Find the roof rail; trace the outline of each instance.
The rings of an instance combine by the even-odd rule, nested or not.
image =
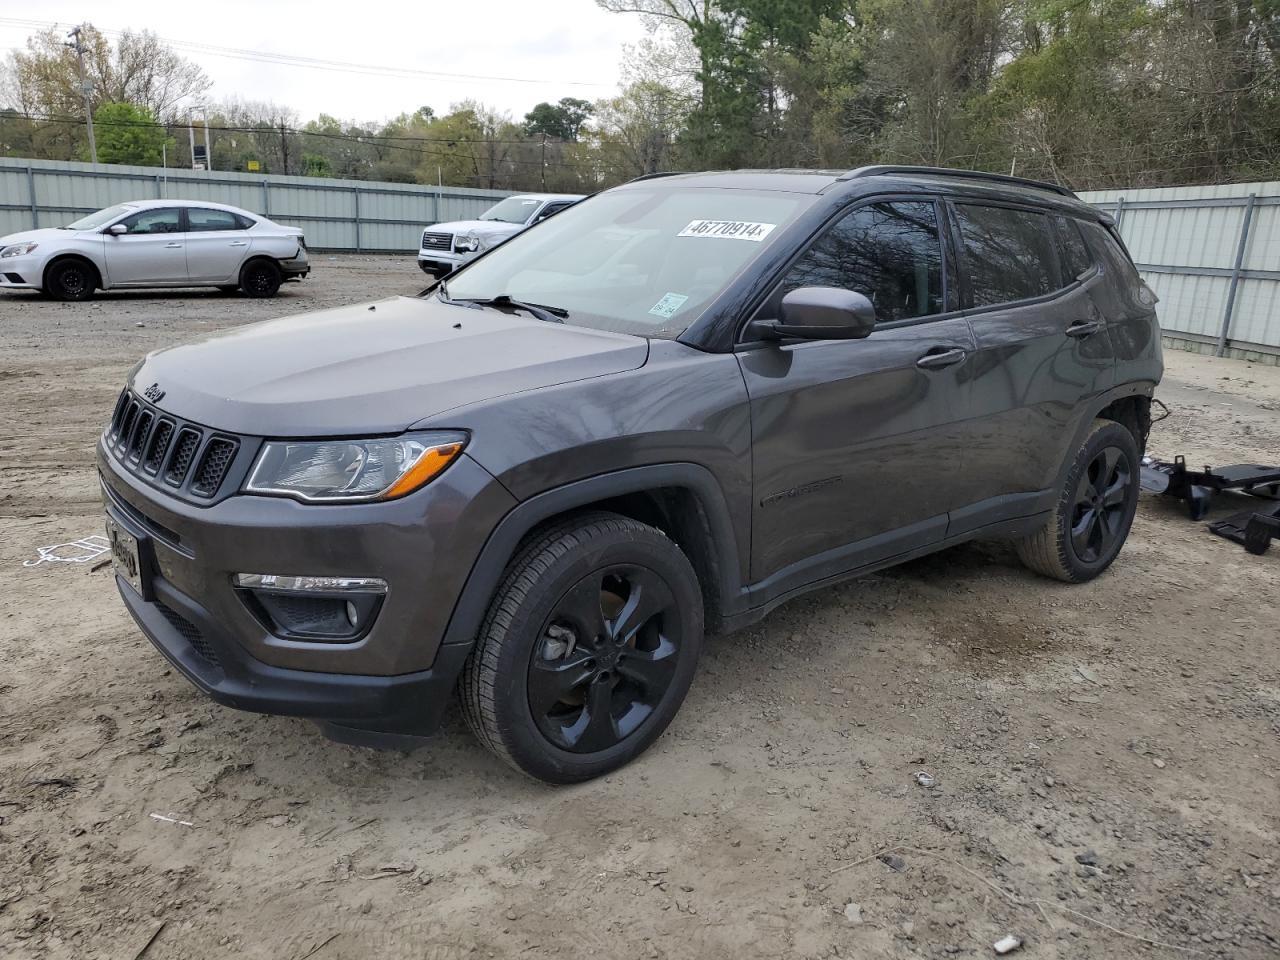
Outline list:
[[[1076,194],[1068,188],[1057,184],[995,173],[958,169],[903,165],[872,165],[853,169],[842,175],[837,180],[844,181],[882,175],[904,174],[913,175],[934,175],[970,179],[1047,190],[1076,200]]]
[[[682,175],[688,171],[665,171],[663,172],[655,172],[641,175],[630,179],[626,183],[632,183],[661,178]]]

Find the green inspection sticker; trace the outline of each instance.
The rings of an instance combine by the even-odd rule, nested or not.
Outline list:
[[[647,313],[669,320],[689,298],[686,296],[667,292]]]

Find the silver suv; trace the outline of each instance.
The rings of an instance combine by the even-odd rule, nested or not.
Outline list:
[[[478,220],[458,221],[435,224],[424,230],[418,255],[419,266],[426,273],[437,279],[447,275],[480,254],[498,245],[513,236],[583,199],[583,195],[561,194],[522,194],[506,198],[485,212]]]

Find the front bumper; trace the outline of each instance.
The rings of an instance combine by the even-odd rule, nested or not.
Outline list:
[[[484,469],[464,455],[430,485],[400,500],[371,504],[309,505],[282,498],[235,495],[207,507],[186,503],[123,473],[100,441],[98,453],[106,511],[139,541],[140,562],[148,570],[146,598],[125,581],[118,581],[126,605],[145,634],[186,677],[219,702],[242,709],[307,717],[342,725],[396,733],[424,733],[437,722],[471,643],[442,644],[456,601],[489,532],[515,502]],[[254,614],[231,582],[236,573],[380,577],[389,587],[373,626],[359,640],[348,643],[290,640],[273,635]]]
[[[444,276],[459,268],[473,258],[476,254],[462,254],[437,250],[424,250],[419,252],[417,259],[419,267],[426,273],[439,276]]]
[[[37,255],[22,256],[0,259],[0,289],[41,289],[43,280],[43,271],[44,259]]]
[[[271,666],[251,657],[208,611],[163,580],[154,581],[155,601],[148,602],[119,576],[116,584],[124,603],[142,631],[179,672],[215,701],[236,709],[267,714],[304,717],[318,721],[329,736],[346,742],[369,743],[388,742],[388,737],[422,737],[437,729],[470,648],[466,643],[441,646],[431,669],[393,677],[319,673]]]

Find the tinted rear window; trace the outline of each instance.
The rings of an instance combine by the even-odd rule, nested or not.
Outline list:
[[[967,274],[973,307],[981,307],[1028,299],[1050,294],[1058,287],[1049,221],[1045,215],[1021,209],[967,204],[957,204],[956,209],[963,245],[963,270]]]
[[[1078,279],[1093,267],[1092,257],[1082,237],[1075,221],[1068,218],[1054,217],[1059,241],[1059,253],[1061,261],[1064,284],[1069,284]]]

